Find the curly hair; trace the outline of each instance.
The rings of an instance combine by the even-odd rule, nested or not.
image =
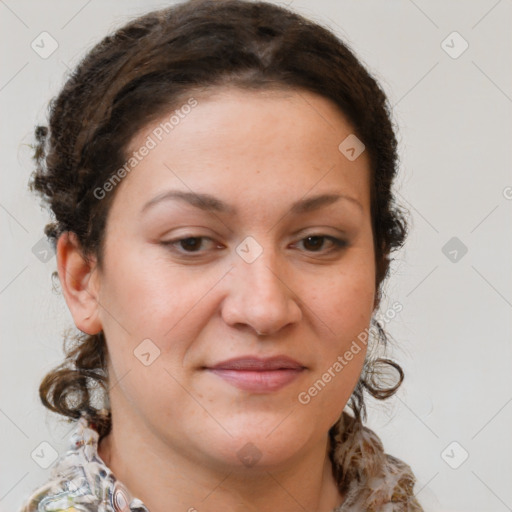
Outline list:
[[[403,245],[407,230],[407,222],[392,193],[391,187],[398,168],[397,144],[387,98],[378,84],[347,46],[328,29],[283,7],[260,1],[234,0],[191,0],[141,16],[104,38],[83,59],[69,77],[59,94],[50,102],[48,126],[36,126],[34,154],[36,166],[29,186],[40,194],[51,210],[53,218],[44,230],[54,248],[60,235],[67,230],[76,234],[85,258],[93,254],[101,268],[106,219],[115,191],[99,200],[92,191],[108,180],[125,162],[128,145],[137,132],[164,112],[169,112],[190,94],[228,85],[251,91],[277,88],[313,92],[331,100],[349,120],[357,137],[364,143],[371,162],[371,213],[376,265],[376,304],[380,304],[383,282],[389,274],[390,253]],[[77,420],[83,412],[89,415],[102,437],[110,431],[112,418],[108,408],[94,407],[93,390],[102,389],[108,399],[107,348],[105,336],[101,332],[94,335],[79,333],[69,339],[75,344],[65,348],[65,361],[45,376],[38,390],[45,408]],[[404,377],[402,369],[394,361],[367,356],[364,368],[348,404],[357,419],[366,419],[364,392],[383,400],[396,392]],[[385,387],[379,380],[383,367],[392,368],[399,375],[394,385]],[[382,326],[377,321],[378,346],[386,346],[388,338]]]

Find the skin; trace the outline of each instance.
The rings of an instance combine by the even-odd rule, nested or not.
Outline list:
[[[113,417],[113,430],[100,444],[99,453],[121,482],[153,512],[173,510],[225,511],[330,511],[344,500],[333,479],[329,456],[328,430],[337,420],[358,381],[366,352],[362,350],[305,406],[297,398],[316,381],[369,325],[375,305],[375,264],[370,209],[370,162],[366,152],[351,162],[337,148],[354,129],[329,99],[304,91],[278,91],[252,92],[223,88],[207,95],[194,95],[199,104],[118,184],[107,221],[104,260],[101,269],[95,258],[84,259],[74,234],[64,233],[57,243],[58,268],[64,294],[77,328],[89,334],[105,331],[109,355],[110,401]],[[257,393],[241,390],[202,368],[240,355],[273,356],[279,354],[290,356],[307,368],[292,382],[275,392]],[[141,213],[145,204],[166,190],[208,193],[238,209],[236,214],[204,211],[180,200],[161,201]],[[307,213],[290,213],[293,202],[325,193],[340,193],[358,202],[342,199]],[[240,257],[235,249],[248,235],[253,237],[264,252],[250,264]],[[147,367],[133,353],[142,341],[148,338],[160,349],[160,355]],[[255,447],[261,458],[252,467],[245,466],[236,453],[249,442]],[[160,120],[140,131],[133,139],[128,153],[141,147]],[[196,251],[190,245],[161,243],[191,237],[205,237]],[[339,250],[327,237],[311,243],[310,236],[332,236],[349,242]]]

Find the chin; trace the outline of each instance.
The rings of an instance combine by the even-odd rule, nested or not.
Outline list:
[[[291,458],[298,457],[299,452],[306,448],[308,442],[315,442],[313,438],[315,433],[305,428],[304,424],[300,425],[293,422],[283,421],[287,414],[283,414],[278,417],[273,416],[271,420],[261,421],[255,414],[250,423],[243,422],[236,425],[226,423],[225,428],[232,436],[222,434],[217,430],[219,436],[210,437],[203,450],[218,461],[227,466],[254,471],[275,469],[281,465],[289,463]],[[216,449],[213,454],[212,448]]]

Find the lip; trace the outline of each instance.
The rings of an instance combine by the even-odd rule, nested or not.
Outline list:
[[[302,369],[305,367],[295,360],[287,356],[281,355],[265,358],[254,356],[244,356],[223,361],[207,368],[210,369],[234,370],[245,371],[270,371],[284,369]]]
[[[269,358],[262,358],[250,356],[239,357],[218,363],[214,366],[205,368],[207,370],[240,389],[253,392],[269,392],[276,391],[284,387],[296,379],[306,368],[298,362],[286,356],[276,356]]]

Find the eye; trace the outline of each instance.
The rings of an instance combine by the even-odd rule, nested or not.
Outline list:
[[[302,239],[299,243],[304,241],[304,246],[308,252],[326,252],[326,251],[321,249],[327,239],[331,244],[331,250],[327,252],[331,252],[340,250],[348,246],[348,243],[345,241],[332,236],[320,234],[313,234],[315,235],[310,235]]]
[[[208,237],[200,236],[191,236],[183,238],[161,242],[163,245],[180,254],[192,255],[195,254],[199,255],[205,252],[208,248],[204,248],[205,242],[209,242],[209,246],[210,250],[214,245],[218,248],[223,248],[219,244],[215,244],[214,240]],[[327,253],[339,251],[348,246],[348,242],[344,240],[328,235],[318,234],[314,234],[303,238],[298,243],[302,243],[307,252],[318,253]],[[324,249],[327,241],[330,245],[330,249]]]
[[[197,236],[188,237],[162,242],[163,246],[169,246],[171,249],[184,254],[199,253],[202,246],[202,241],[208,241],[213,244],[213,240],[207,237]]]

